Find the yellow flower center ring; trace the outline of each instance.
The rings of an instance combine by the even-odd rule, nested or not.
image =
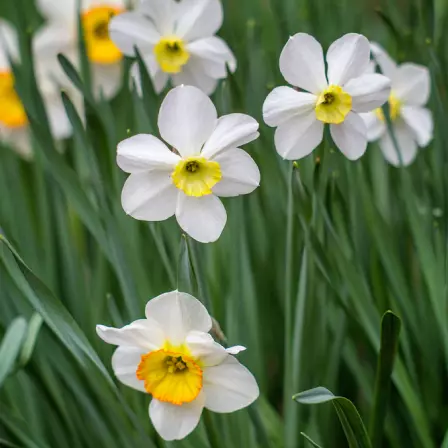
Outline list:
[[[208,160],[203,157],[195,156],[181,160],[176,166],[171,176],[175,186],[189,196],[200,197],[206,195],[212,194],[212,187],[218,183],[222,177],[220,166],[218,162]]]
[[[202,388],[203,380],[203,373],[200,367],[186,350],[178,351],[173,351],[163,349],[151,352],[142,356],[136,374],[138,379],[144,381],[145,390],[158,400],[171,403],[175,405],[181,405],[193,401],[199,394]]]
[[[14,88],[14,77],[11,71],[0,71],[0,123],[10,128],[18,128],[26,125],[28,121],[24,108]]]
[[[392,121],[396,120],[400,114],[401,104],[400,100],[393,94],[391,94],[388,100],[389,108],[389,113]],[[385,121],[385,117],[382,108],[378,108],[374,111],[379,119],[384,122]]]
[[[123,9],[111,6],[100,6],[87,9],[82,16],[82,22],[88,56],[91,61],[95,63],[106,64],[111,64],[117,62],[122,59],[122,54],[118,48],[109,37],[109,22],[114,16],[124,11]]]
[[[334,124],[338,124],[342,123],[352,107],[352,99],[350,95],[343,90],[340,86],[331,85],[319,95],[315,108],[316,118],[325,123]]]
[[[187,64],[191,54],[186,50],[184,41],[176,36],[172,36],[170,37],[164,37],[155,45],[154,50],[155,57],[162,71],[169,73],[179,73],[184,65]]]

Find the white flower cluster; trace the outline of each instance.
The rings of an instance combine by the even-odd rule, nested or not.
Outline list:
[[[214,92],[219,81],[237,69],[236,59],[224,40],[216,35],[223,22],[223,10],[220,0],[142,0],[129,12],[125,0],[82,0],[81,5],[81,22],[96,93],[112,98],[120,86],[123,55],[133,57],[140,54],[151,78],[156,92],[161,93],[169,83],[174,87],[164,99],[159,112],[158,127],[162,140],[147,134],[134,135],[118,144],[117,163],[129,175],[122,192],[122,207],[127,214],[138,220],[161,221],[175,216],[183,231],[199,242],[216,242],[225,227],[227,215],[220,198],[251,194],[260,184],[260,173],[257,164],[241,147],[257,139],[259,126],[256,120],[246,114],[232,113],[218,118],[216,108],[208,96]],[[270,92],[263,105],[263,118],[267,125],[275,128],[275,148],[284,159],[295,160],[308,156],[322,142],[326,123],[333,141],[347,159],[357,160],[365,153],[369,141],[377,140],[387,161],[398,166],[408,165],[415,159],[418,147],[428,146],[433,134],[432,114],[425,106],[430,94],[429,74],[425,67],[410,63],[397,65],[381,47],[359,34],[346,34],[329,46],[325,59],[321,44],[309,34],[299,33],[289,39],[280,55],[280,71],[289,86],[277,87]],[[166,440],[184,439],[197,425],[204,407],[216,412],[232,412],[251,404],[259,395],[256,379],[234,357],[243,347],[224,348],[210,337],[211,318],[199,301],[187,294],[174,291],[150,300],[146,307],[146,317],[120,329],[97,326],[98,335],[106,342],[118,346],[112,358],[114,373],[124,384],[152,395],[150,417],[158,433]],[[59,93],[61,88],[68,89],[77,104],[80,99],[57,63],[57,53],[64,53],[76,66],[78,42],[76,0],[38,0],[40,9],[47,22],[35,37],[33,46],[38,84],[42,92],[52,131],[57,140],[71,136],[71,125],[64,112]],[[19,61],[16,32],[5,21],[0,24],[0,136],[30,156],[27,114],[16,91],[10,61]],[[135,61],[130,73],[136,85],[140,87],[140,71]],[[388,118],[381,107],[388,102]]]

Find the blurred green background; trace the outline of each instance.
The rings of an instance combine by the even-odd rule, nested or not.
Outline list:
[[[380,340],[380,317],[389,309],[401,318],[402,324],[382,442],[377,447],[448,447],[448,312],[447,308],[448,78],[447,0],[338,0],[223,0],[225,19],[220,34],[234,51],[239,64],[235,75],[222,82],[213,97],[220,114],[241,111],[256,117],[261,127],[261,139],[245,147],[261,167],[262,183],[254,194],[225,201],[229,221],[219,242],[206,245],[183,239],[174,218],[162,223],[140,223],[125,215],[119,200],[125,176],[115,164],[116,143],[141,131],[157,134],[156,117],[163,95],[157,98],[147,81],[143,86],[143,99],[129,89],[127,70],[120,93],[110,102],[91,100],[88,83],[79,83],[86,97],[86,127],[66,101],[75,136],[64,142],[64,153],[59,153],[49,132],[28,57],[18,70],[23,102],[32,119],[35,157],[28,163],[0,142],[0,341],[0,447],[178,447],[193,448],[313,446],[299,434],[303,431],[322,447],[346,447],[347,442],[331,403],[310,408],[292,401],[292,394],[321,385],[354,402],[367,427],[374,417],[374,387]],[[431,107],[436,125],[433,144],[421,151],[413,165],[402,170],[388,166],[374,144],[360,161],[348,162],[328,140],[293,169],[291,162],[281,160],[273,147],[273,131],[262,123],[261,106],[271,88],[284,84],[277,61],[288,36],[297,32],[311,32],[327,49],[331,42],[347,32],[358,32],[383,45],[396,60],[417,62],[430,68],[432,83]],[[95,335],[95,324],[122,325],[143,315],[146,300],[177,287],[195,294],[218,321],[229,343],[249,347],[239,358],[255,374],[263,394],[251,408],[229,415],[212,415],[221,446],[210,446],[203,424],[183,442],[167,443],[157,437],[148,418],[149,397],[116,383],[109,368],[112,350]],[[22,55],[27,55],[27,40],[42,21],[30,0],[1,0],[0,15],[14,22],[21,36]]]

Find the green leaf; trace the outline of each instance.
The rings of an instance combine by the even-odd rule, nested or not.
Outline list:
[[[299,433],[313,446],[317,448],[321,448],[322,447],[315,442],[307,435],[303,432]]]
[[[17,357],[19,356],[20,350],[27,331],[27,321],[22,317],[17,317],[9,326],[1,343],[0,348],[0,388],[9,374],[13,371],[16,364]]]
[[[318,404],[330,402],[334,405],[335,409],[345,433],[350,448],[372,448],[370,440],[362,420],[354,404],[349,400],[343,397],[336,396],[326,388],[322,387],[318,387],[295,395],[294,394],[293,399],[302,404]]]
[[[28,267],[4,235],[0,235],[0,258],[9,274],[17,287],[35,310],[40,314],[49,327],[73,355],[81,364],[86,365],[86,360],[89,358],[102,374],[111,386],[115,389],[115,384],[104,366],[82,331],[76,322],[64,306]]]
[[[398,342],[401,326],[401,320],[389,310],[383,316],[381,324],[381,345],[377,368],[373,410],[371,418],[369,431],[371,438],[373,447],[382,447],[383,428],[388,407],[391,379],[396,354],[398,346]]]
[[[24,340],[19,359],[19,366],[24,367],[29,361],[33,353],[36,342],[43,322],[42,317],[38,313],[34,313],[29,322],[27,332]]]

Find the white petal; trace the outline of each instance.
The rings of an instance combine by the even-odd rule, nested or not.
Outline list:
[[[383,105],[389,98],[391,87],[390,79],[385,76],[378,74],[366,74],[357,78],[351,79],[344,87],[345,91],[352,96],[352,110],[356,112],[369,112]]]
[[[120,346],[115,351],[112,357],[112,366],[115,376],[124,384],[142,392],[146,392],[144,385],[144,381],[139,380],[136,375],[137,368],[141,361],[141,356],[148,352],[139,347],[134,347]]]
[[[365,152],[367,147],[367,131],[366,126],[362,118],[357,114],[351,111],[346,117],[344,123],[337,125],[330,125],[330,129],[331,135],[335,143],[344,155],[350,160],[356,160],[362,156]]]
[[[428,101],[430,93],[430,77],[429,70],[423,66],[411,63],[406,63],[399,66],[392,81],[393,91],[397,98],[407,105],[424,106]]]
[[[66,26],[75,26],[76,22],[77,2],[76,0],[37,0],[37,4],[38,8],[43,15],[48,19],[52,21],[66,24]]]
[[[213,160],[219,163],[221,169],[222,177],[221,181],[212,188],[214,194],[218,196],[231,197],[250,193],[256,189],[260,183],[260,172],[256,164],[248,153],[238,148],[234,148],[219,154]]]
[[[274,89],[267,97],[263,105],[263,118],[267,125],[273,127],[281,124],[295,116],[304,115],[302,114],[308,115],[310,111],[314,109],[317,99],[316,95],[300,92],[290,87],[282,86]]]
[[[178,5],[176,34],[186,40],[190,41],[214,35],[221,27],[223,20],[223,11],[221,2],[218,0],[182,0]]]
[[[425,108],[410,106],[403,106],[400,112],[401,116],[406,123],[412,130],[419,146],[423,147],[427,146],[433,137],[433,131],[434,125],[431,111]]]
[[[93,90],[96,98],[104,97],[106,99],[111,99],[117,94],[121,86],[122,78],[122,65],[120,61],[119,63],[109,64],[91,64],[92,72]]]
[[[368,141],[374,141],[381,137],[386,131],[386,127],[385,123],[381,120],[379,118],[375,112],[369,112],[365,113],[359,114],[363,120],[366,126],[367,130],[367,137]]]
[[[147,303],[145,310],[146,318],[156,321],[164,331],[166,336],[172,344],[177,345],[184,343],[188,333],[192,331],[198,331],[206,333],[211,329],[212,325],[211,319],[207,311],[200,301],[188,294],[176,291],[172,291],[158,296]]]
[[[117,328],[100,325],[96,325],[96,331],[99,337],[109,344],[130,347],[139,347],[147,352],[150,351],[159,349],[164,343],[165,337],[162,329],[154,319],[139,319],[121,328]]]
[[[380,147],[386,160],[391,164],[395,166],[401,166],[399,165],[408,166],[413,162],[417,154],[417,143],[414,138],[412,132],[402,120],[397,120],[393,126],[394,134],[396,138],[401,158],[401,163],[398,153],[388,132],[386,132],[379,142]]]
[[[204,70],[201,63],[199,63],[197,58],[191,58],[188,63],[185,65],[180,73],[172,75],[172,83],[176,86],[193,86],[198,88],[207,95],[211,95],[215,90],[218,83],[218,80],[207,75]]]
[[[150,20],[137,12],[126,12],[111,19],[109,26],[109,30],[110,38],[125,55],[130,56],[135,56],[135,48],[136,46],[141,54],[147,54],[152,52],[152,48],[160,40],[160,35]]]
[[[4,20],[0,19],[0,71],[8,71],[10,66],[9,61],[10,56],[13,60],[17,60],[19,56],[18,39],[16,30],[9,23]]]
[[[186,343],[194,358],[199,359],[202,366],[208,367],[217,365],[222,363],[228,355],[227,351],[219,344],[215,342],[210,334],[208,333],[194,331],[189,333],[186,338]]]
[[[138,134],[119,143],[117,149],[117,164],[122,170],[128,173],[133,173],[152,170],[155,169],[172,171],[177,163],[181,160],[179,156],[170,151],[166,145],[157,138],[148,134]]]
[[[159,94],[163,91],[169,79],[169,75],[161,70],[154,57],[151,55],[142,59],[148,72],[150,76],[156,93]],[[130,73],[132,81],[134,81],[139,95],[142,96],[141,80],[141,76],[138,63],[136,62],[131,65]]]
[[[280,58],[280,69],[282,74],[287,82],[295,86],[316,94],[321,92],[327,85],[327,81],[325,75],[325,68],[322,48],[319,42],[313,37],[304,33],[298,33],[290,38],[282,51]]]
[[[237,113],[227,115],[223,116],[218,119],[216,127],[210,137],[206,142],[201,152],[204,157],[209,159],[217,155],[218,153],[223,152],[229,149],[238,147],[248,143],[256,139],[259,135],[258,131],[259,125],[257,121],[248,115]]]
[[[161,106],[158,119],[158,124],[161,136],[167,142],[179,151],[182,157],[187,157],[195,154],[199,154],[203,144],[211,135],[217,124],[217,114],[216,109],[209,97],[196,87],[188,86],[180,86],[170,91],[165,98]]]
[[[397,64],[395,62],[379,44],[371,42],[370,47],[375,60],[380,67],[382,74],[386,76],[391,79],[393,79],[397,68]]]
[[[204,405],[204,394],[201,392],[195,400],[190,403],[186,403],[180,406],[154,399],[150,402],[149,413],[150,417],[155,429],[162,438],[167,441],[180,440],[186,437],[195,429],[199,422]]]
[[[201,66],[203,72],[208,76],[215,79],[226,78],[227,76],[227,65],[232,73],[236,70],[236,59],[232,52],[224,40],[216,36],[213,36],[191,42],[187,45],[187,49],[190,53],[191,57],[195,59],[195,63]]]
[[[310,154],[321,142],[323,138],[324,127],[324,123],[316,119],[314,110],[306,115],[292,117],[284,123],[280,124],[275,133],[275,146],[277,151],[284,159],[291,160],[300,159]]]
[[[72,126],[66,114],[65,109],[60,94],[60,90],[55,85],[51,92],[47,92],[43,94],[44,103],[50,125],[51,131],[56,140],[62,140],[70,137],[72,133]]]
[[[241,352],[246,350],[246,347],[238,345],[239,346],[233,346],[226,349],[227,353],[231,354],[232,355],[236,355]]]
[[[176,217],[179,224],[182,229],[193,238],[198,241],[204,243],[208,243],[216,241],[220,236],[225,226],[227,219],[227,215],[224,207],[219,198],[212,194],[200,197],[190,197],[180,192],[178,205],[176,211]]]
[[[204,384],[204,391],[206,398],[205,407],[214,412],[224,413],[233,412],[248,406],[258,398],[259,394],[259,389],[256,380],[249,370],[239,363],[233,356],[229,355],[222,364],[212,367],[205,368],[203,376]]]
[[[137,9],[138,13],[142,14],[150,19],[160,34],[165,36],[173,34],[177,10],[177,3],[173,0],[141,0],[139,7]]]
[[[30,137],[30,128],[27,126],[16,128],[10,128],[5,126],[0,123],[0,141],[5,144],[9,146],[21,157],[26,160],[31,160],[33,157],[33,150]]]
[[[125,183],[122,191],[121,200],[124,211],[135,219],[149,221],[162,221],[174,215],[178,195],[178,191],[172,182],[171,173],[165,170],[162,171],[156,170],[148,172],[139,172],[131,174]]]
[[[370,56],[370,44],[366,37],[359,34],[351,33],[343,36],[334,42],[330,47],[327,53],[328,75],[329,84],[342,86],[351,79],[358,77],[364,74],[368,67]]]

